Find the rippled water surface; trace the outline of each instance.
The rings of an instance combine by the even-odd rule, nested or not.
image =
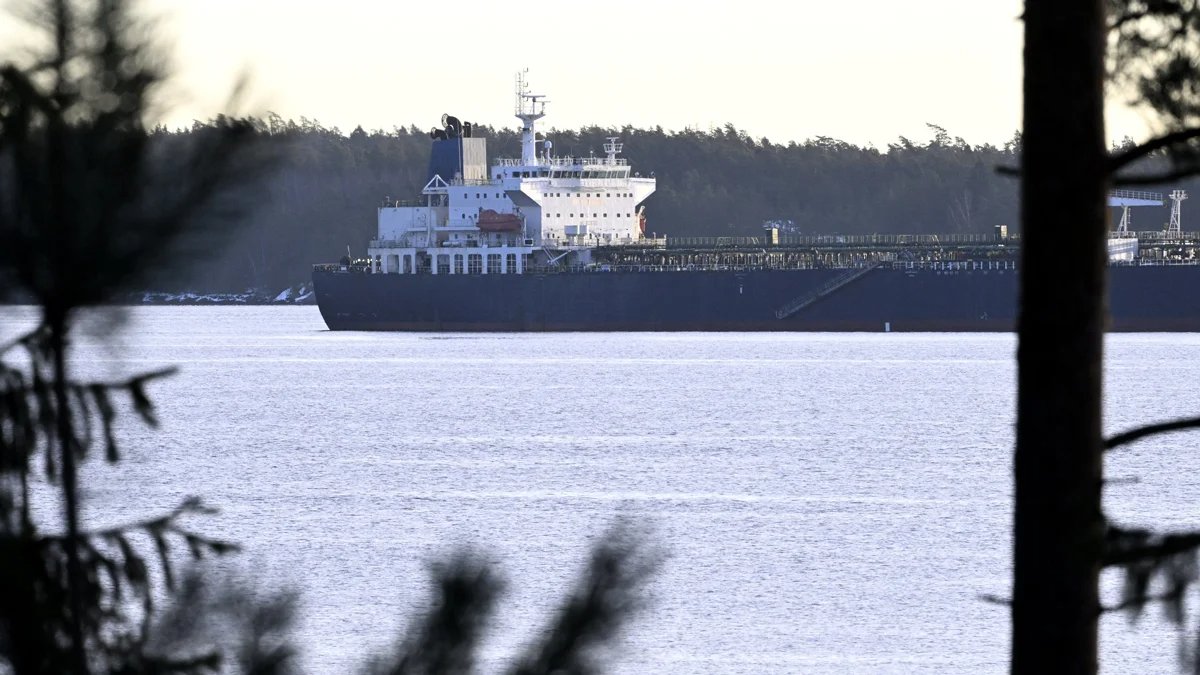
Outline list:
[[[629,627],[610,662],[617,673],[1001,673],[1007,668],[1007,610],[980,600],[980,595],[1007,595],[1015,340],[1009,335],[933,334],[640,334],[426,335],[328,332],[314,307],[149,307],[135,309],[115,342],[81,345],[76,362],[90,375],[117,376],[176,363],[182,371],[151,391],[161,407],[162,431],[124,430],[128,460],[117,469],[90,466],[86,478],[90,521],[108,523],[146,515],[196,493],[223,510],[203,527],[246,545],[240,564],[271,583],[292,583],[305,591],[300,633],[306,668],[315,673],[344,673],[393,639],[407,614],[427,600],[427,565],[466,544],[484,551],[503,569],[509,585],[485,647],[487,672],[494,672],[533,635],[581,569],[589,543],[621,514],[649,524],[667,559],[646,590],[648,606]],[[1200,335],[1119,335],[1108,340],[1108,429],[1200,411]],[[1182,526],[1199,523],[1196,436],[1180,435],[1138,445],[1109,461],[1109,476],[1140,478],[1109,489],[1109,509],[1122,523]],[[1172,672],[1177,634],[1153,612],[1132,628],[1122,616],[1105,619],[1103,643],[1105,673]],[[0,307],[0,334],[11,335],[34,320],[30,310]]]

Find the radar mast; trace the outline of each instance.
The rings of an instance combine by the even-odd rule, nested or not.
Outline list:
[[[518,72],[516,79],[516,103],[515,116],[522,121],[522,163],[527,166],[537,164],[535,122],[545,115],[545,104],[548,102],[543,94],[530,94],[526,77],[528,69]]]

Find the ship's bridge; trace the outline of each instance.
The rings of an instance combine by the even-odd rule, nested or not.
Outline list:
[[[617,137],[609,137],[603,147],[604,155],[555,155],[552,142],[536,132],[536,121],[544,115],[544,97],[529,93],[521,74],[517,81],[517,117],[523,121],[520,159],[499,159],[487,165],[485,139],[472,137],[467,125],[448,115],[442,117],[446,130],[432,130],[433,142],[428,182],[422,190],[424,205],[411,206],[387,203],[379,209],[378,241],[402,243],[410,247],[467,246],[481,245],[576,249],[619,244],[637,244],[647,235],[641,203],[656,190],[654,175],[644,177],[633,171],[625,158],[619,156],[624,146]]]
[[[618,138],[612,136],[605,145],[605,156],[556,156],[551,154],[551,142],[544,141],[545,152],[519,158],[503,158],[496,160],[491,169],[492,182],[499,184],[514,205],[524,213],[532,235],[537,239],[555,241],[570,245],[593,245],[637,242],[643,235],[644,226],[637,207],[656,190],[656,179],[632,172],[627,160],[617,156],[623,147]]]

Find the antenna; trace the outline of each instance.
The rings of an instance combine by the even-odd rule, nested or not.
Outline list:
[[[529,94],[529,86],[526,77],[528,72],[527,68],[519,72],[516,77],[516,98],[515,115],[524,121],[526,117],[539,118],[545,115],[545,104],[549,102],[543,94]]]
[[[615,136],[613,137],[606,137],[608,141],[604,144],[603,148],[607,156],[607,164],[612,165],[616,164],[616,158],[623,148],[623,144],[619,142],[620,138]]]
[[[535,121],[545,116],[545,96],[540,94],[531,94],[526,79],[528,68],[517,73],[516,80],[516,105],[515,116],[522,121],[522,165],[529,166],[537,164]]]

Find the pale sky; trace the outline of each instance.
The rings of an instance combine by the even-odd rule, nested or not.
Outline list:
[[[550,98],[543,128],[590,125],[709,129],[730,122],[753,135],[779,142],[825,136],[882,147],[902,135],[921,142],[931,137],[925,123],[937,124],[972,143],[1004,143],[1020,125],[1021,0],[867,0],[852,2],[737,0],[558,2],[459,1],[431,3],[360,0],[145,0],[145,8],[164,19],[159,34],[174,53],[177,77],[167,122],[175,127],[220,112],[239,73],[250,74],[249,97],[241,112],[273,111],[284,117],[307,117],[348,132],[358,124],[368,129],[414,124],[428,130],[447,112],[472,122],[513,127],[513,77],[526,67],[533,90]],[[1109,111],[1109,136],[1146,137],[1141,118],[1115,104]]]

